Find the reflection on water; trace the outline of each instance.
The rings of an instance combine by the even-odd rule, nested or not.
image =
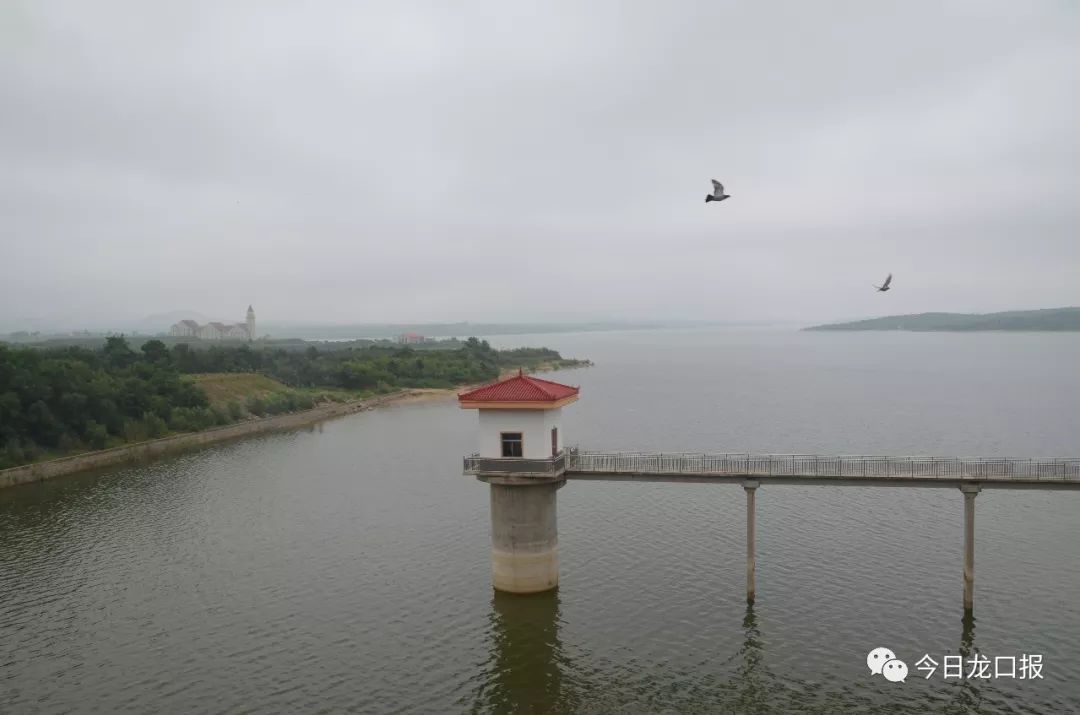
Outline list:
[[[529,595],[505,594],[495,591],[491,603],[489,639],[490,656],[485,679],[469,709],[476,713],[551,713],[652,712],[656,706],[641,703],[634,693],[624,692],[620,683],[589,679],[565,653],[559,636],[560,616],[559,592]],[[821,707],[807,702],[801,697],[799,689],[790,687],[772,672],[766,662],[765,644],[753,606],[748,605],[742,620],[742,638],[730,677],[719,680],[712,691],[695,693],[691,700],[711,711],[747,713],[806,712],[829,712],[833,705]],[[852,697],[842,699],[844,705],[867,704],[862,698]],[[678,704],[687,693],[670,693],[668,703]],[[675,706],[663,711],[679,712],[682,708]]]
[[[743,632],[743,642],[739,654],[740,660],[734,680],[736,687],[738,708],[745,713],[759,711],[769,700],[770,686],[775,686],[775,681],[764,662],[763,650],[764,646],[752,604],[748,605],[742,622]]]
[[[957,715],[981,712],[982,700],[980,696],[979,679],[963,677],[956,682],[954,686],[956,692],[952,700],[943,711],[949,715]],[[961,667],[966,677],[970,669],[969,660],[979,653],[974,644],[975,628],[975,618],[972,610],[965,610],[962,620],[961,638],[958,653],[961,658]]]
[[[560,599],[558,592],[523,596],[494,592],[489,617],[489,658],[481,687],[466,708],[473,713],[539,713],[652,712],[657,708],[640,703],[618,683],[589,679],[567,655],[559,636],[560,620]],[[693,694],[693,711],[749,714],[861,712],[905,712],[913,703],[883,701],[849,687],[828,691],[815,684],[778,676],[769,665],[766,643],[753,605],[747,605],[741,624],[741,642],[729,668],[730,675],[715,682],[714,686]],[[943,693],[918,701],[921,707],[930,706],[948,715],[967,715],[998,711],[1001,702],[984,702],[978,679],[961,678]],[[969,660],[979,653],[974,643],[975,617],[968,611],[963,616],[958,652],[962,659],[965,676],[969,669]],[[681,712],[682,693],[672,692],[666,700],[673,706],[662,711]],[[923,677],[911,661],[909,679],[918,684]],[[883,684],[883,688],[903,688],[907,683]]]
[[[473,711],[503,713],[543,713],[568,711],[568,706],[562,696],[562,671],[565,664],[558,635],[559,611],[559,597],[557,591],[530,595],[505,594],[494,590],[491,614],[491,670],[487,685],[481,691]]]

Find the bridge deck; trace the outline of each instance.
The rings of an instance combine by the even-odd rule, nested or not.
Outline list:
[[[565,460],[565,476],[569,478],[656,481],[726,482],[753,479],[766,483],[907,486],[955,486],[961,483],[977,482],[985,486],[1044,488],[1080,488],[1080,458],[1037,459],[852,456],[721,454],[697,453],[617,453],[569,451]]]
[[[767,483],[891,486],[952,486],[973,482],[995,487],[1061,489],[1080,488],[1080,458],[1030,459],[791,455],[765,455],[722,453],[617,453],[568,450],[554,458],[544,459],[483,458],[476,455],[465,458],[464,473],[487,477],[495,476],[527,480],[534,477],[609,480],[688,482],[729,482],[752,479]]]

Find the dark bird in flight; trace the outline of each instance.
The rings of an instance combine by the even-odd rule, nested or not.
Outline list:
[[[892,278],[891,272],[884,281],[883,285],[879,286],[874,286],[878,291],[883,292],[890,290],[890,285]]]
[[[704,198],[706,203],[712,201],[722,201],[727,198],[729,198],[729,195],[725,194],[723,185],[714,179],[712,181],[714,188],[713,194],[708,195]]]

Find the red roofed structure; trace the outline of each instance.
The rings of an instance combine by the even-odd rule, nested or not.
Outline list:
[[[515,376],[460,393],[458,397],[461,409],[476,409],[478,426],[476,451],[464,459],[464,471],[489,484],[492,522],[492,583],[497,590],[515,593],[531,593],[549,590],[558,585],[558,559],[556,521],[556,492],[565,482],[567,459],[561,428],[562,407],[578,400],[579,388],[525,375],[520,369]]]
[[[460,407],[464,409],[533,409],[548,410],[558,408],[578,400],[579,388],[524,375],[520,369],[518,375],[462,393],[458,395]]]

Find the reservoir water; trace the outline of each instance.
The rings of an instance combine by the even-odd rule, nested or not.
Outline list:
[[[676,713],[823,713],[846,712],[1063,713],[1080,711],[1080,492],[987,490],[976,499],[975,620],[964,621],[961,606],[962,498],[958,490],[765,485],[757,494],[757,604],[749,610],[744,601],[744,494],[738,486],[571,482],[559,492],[561,584],[557,593],[531,597],[496,597],[490,588],[487,486],[461,474],[461,456],[473,451],[476,415],[448,400],[378,409],[300,431],[217,446],[152,464],[0,491],[0,713]],[[1080,454],[1080,335],[856,333],[704,330],[498,336],[496,346],[543,345],[595,361],[595,367],[552,376],[582,387],[581,400],[564,411],[565,440],[589,449],[970,456],[1075,456]],[[1034,654],[1042,657],[1041,678],[944,678],[941,666],[928,680],[914,665],[923,656],[965,658],[1019,658]],[[906,682],[889,682],[867,670],[866,654],[879,645],[891,649],[911,670]]]

